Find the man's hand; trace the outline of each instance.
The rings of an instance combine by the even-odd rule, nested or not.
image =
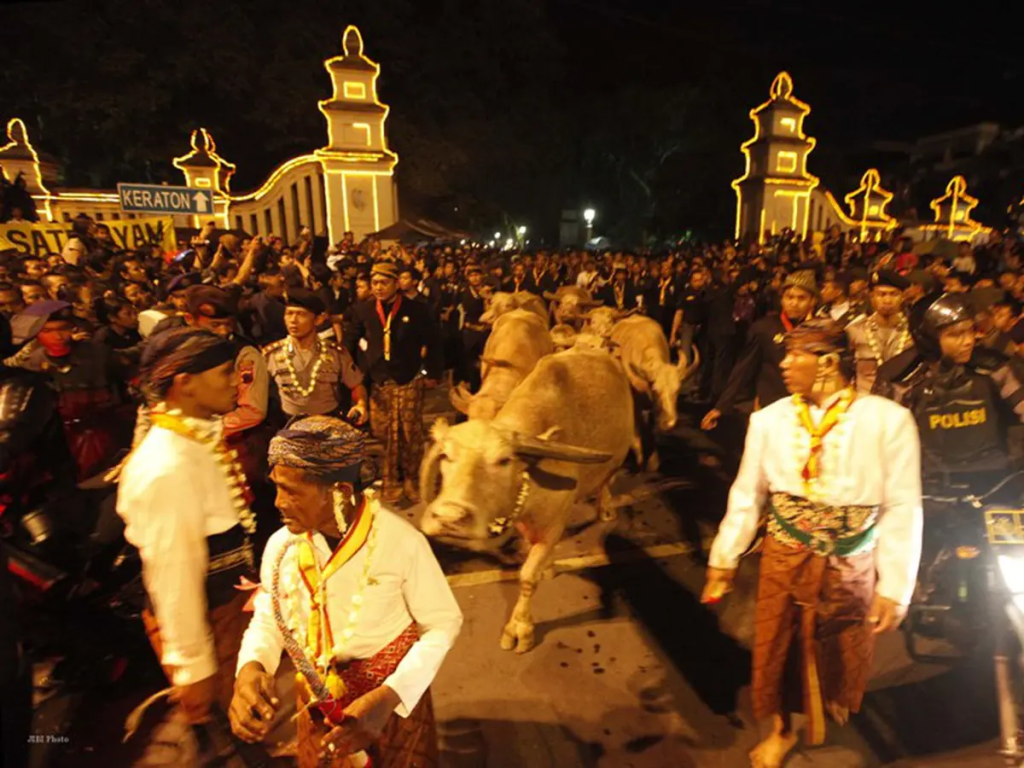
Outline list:
[[[876,594],[874,597],[872,607],[867,621],[873,628],[873,633],[877,635],[885,632],[892,631],[898,628],[906,614],[907,608],[889,599]]]
[[[239,671],[234,688],[234,693],[229,709],[228,715],[232,730],[241,740],[252,743],[263,740],[267,734],[276,709],[280,702],[274,695],[274,680],[258,662],[249,662]]]
[[[345,718],[342,724],[332,729],[324,738],[321,745],[325,755],[334,752],[349,754],[364,750],[380,738],[387,723],[395,709],[401,702],[399,696],[389,686],[383,685],[357,699],[344,710]]]
[[[722,414],[718,409],[711,409],[704,417],[701,423],[701,429],[704,431],[710,431],[715,429],[718,425],[718,421]]]
[[[171,700],[178,703],[184,712],[189,723],[196,724],[208,721],[210,708],[214,702],[216,689],[215,682],[215,676],[211,676],[188,685],[176,687],[171,696]]]
[[[701,604],[713,604],[718,602],[731,591],[736,573],[736,569],[720,569],[709,567],[706,572],[706,582],[701,597]]]
[[[348,412],[346,418],[357,426],[361,426],[365,425],[367,418],[367,411],[366,404],[362,402],[357,402]]]

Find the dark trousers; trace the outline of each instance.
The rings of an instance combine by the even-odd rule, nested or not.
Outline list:
[[[31,732],[32,714],[32,689],[31,668],[27,661],[19,665],[16,651],[11,657],[11,668],[3,671],[3,675],[0,679],[0,764],[14,768],[25,768],[29,762],[29,737]]]
[[[713,403],[718,401],[726,385],[735,360],[736,343],[734,336],[710,336],[704,340],[698,339],[698,347],[701,352],[702,364],[700,393]]]
[[[476,392],[481,385],[480,360],[483,351],[487,336],[486,332],[469,329],[463,329],[462,334],[463,352],[460,366],[456,378],[460,381],[464,381],[468,383],[471,391]]]

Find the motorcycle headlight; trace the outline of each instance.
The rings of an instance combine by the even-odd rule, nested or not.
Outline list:
[[[997,558],[998,569],[1006,587],[1011,594],[1013,602],[1018,610],[1024,613],[1024,555],[999,554]]]
[[[998,567],[1004,583],[1008,590],[1015,595],[1020,594],[1024,594],[1024,555],[1019,555],[999,554],[997,558]]]

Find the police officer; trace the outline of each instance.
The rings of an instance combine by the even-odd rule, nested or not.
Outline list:
[[[367,397],[362,374],[355,365],[349,352],[331,340],[321,338],[316,329],[327,321],[325,302],[317,295],[304,289],[290,288],[285,295],[285,321],[288,337],[263,348],[268,372],[278,385],[283,413],[289,416],[334,414],[344,409],[346,398],[341,390],[343,384],[351,396],[351,408],[347,409],[347,418],[361,426],[366,422],[368,414]]]
[[[973,313],[968,296],[957,294],[934,294],[921,300],[912,308],[909,322],[914,345],[879,368],[873,393],[889,397],[912,410],[921,434],[923,471],[926,484],[947,487],[951,484],[982,491],[989,489],[1004,476],[1010,466],[1006,427],[1024,417],[1024,389],[1018,363],[994,350],[977,347]]]
[[[909,287],[909,281],[895,271],[879,270],[870,275],[870,301],[873,312],[869,315],[862,315],[848,324],[846,331],[855,356],[857,390],[864,393],[871,392],[877,370],[882,364],[898,355],[912,343],[907,319],[902,310],[905,290]]]

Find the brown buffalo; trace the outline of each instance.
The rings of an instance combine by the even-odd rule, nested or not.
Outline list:
[[[526,291],[520,291],[513,293],[499,291],[493,294],[487,302],[487,308],[479,320],[484,323],[492,324],[505,314],[516,309],[523,309],[534,313],[546,321],[548,316],[544,302],[536,295]]]
[[[590,293],[585,289],[574,286],[562,286],[554,293],[546,292],[543,297],[550,302],[551,318],[551,324],[564,324],[571,325],[576,331],[580,330],[586,312],[593,308],[601,306],[601,302],[593,300]]]
[[[481,387],[474,396],[463,384],[451,391],[450,400],[457,410],[473,419],[491,419],[497,414],[515,388],[534,368],[540,359],[554,351],[552,340],[544,319],[533,312],[525,309],[514,309],[498,317],[486,343],[481,359]]]
[[[692,375],[699,365],[699,358],[694,351],[693,363],[688,364],[685,356],[681,354],[678,366],[671,363],[669,346],[661,325],[651,318],[634,315],[621,320],[612,328],[611,338],[628,377],[635,398],[637,435],[634,444],[634,452],[639,465],[657,471],[658,457],[654,444],[654,425],[650,421],[656,418],[656,426],[660,431],[672,430],[678,421],[677,401],[682,384]],[[645,463],[644,445],[652,446]]]
[[[529,604],[554,547],[562,536],[573,503],[597,495],[599,513],[610,506],[609,482],[631,447],[634,429],[630,385],[620,365],[607,353],[574,349],[543,357],[491,421],[472,420],[452,427],[440,419],[432,431],[434,442],[421,466],[421,491],[427,506],[421,524],[423,532],[442,541],[478,551],[498,550],[517,529],[531,546],[520,574],[520,597],[502,635],[501,647],[524,652],[534,646],[534,627]]]

